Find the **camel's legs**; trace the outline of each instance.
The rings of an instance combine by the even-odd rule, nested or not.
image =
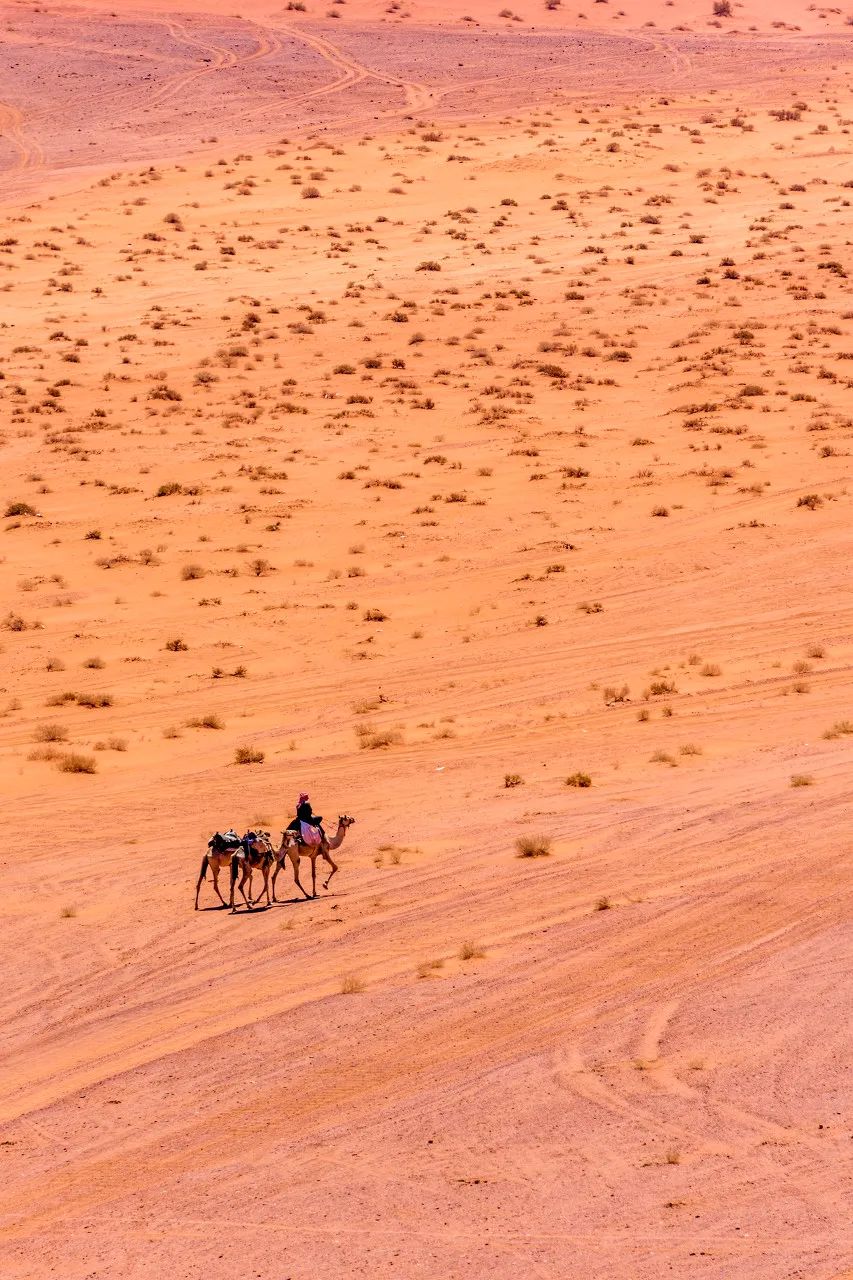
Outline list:
[[[324,849],[322,855],[332,868],[328,876],[323,885],[324,889],[328,889],[331,879],[337,871],[338,867],[329,854],[328,850]]]
[[[202,860],[201,869],[197,883],[195,901],[195,910],[198,911],[199,896],[202,883],[205,878],[208,862],[207,856],[205,855]]]
[[[269,863],[265,862],[260,869],[263,879],[263,886],[257,897],[252,900],[255,905],[266,895],[266,905],[269,906],[270,904],[269,881],[270,871]]]
[[[284,859],[280,860],[277,860],[275,866],[272,877],[272,899],[273,903],[277,902],[276,893],[276,882],[278,875],[284,864]]]
[[[314,852],[311,857],[312,883],[312,897],[316,899],[316,852]]]
[[[242,896],[248,909],[252,911],[252,905],[245,891],[245,886],[251,877],[251,866],[247,859],[241,859],[233,855],[231,861],[231,884],[230,905],[232,913],[236,911],[235,900],[235,887]],[[238,871],[240,875],[239,885],[237,882]]]
[[[219,888],[218,882],[220,870],[221,868],[218,862],[211,862],[211,867],[213,879],[213,887],[216,894],[223,906],[228,906]]]
[[[302,892],[305,898],[311,897],[304,888],[299,878],[299,871],[300,855],[298,849],[292,848],[289,854],[293,868],[295,882],[300,891]]]

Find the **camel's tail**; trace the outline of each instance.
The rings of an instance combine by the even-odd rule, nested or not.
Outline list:
[[[208,867],[208,856],[206,853],[203,857],[201,866],[200,875],[200,880],[204,880],[206,878],[206,874]]]

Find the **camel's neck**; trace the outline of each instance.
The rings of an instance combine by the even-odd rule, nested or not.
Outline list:
[[[347,827],[345,823],[339,823],[336,834],[329,842],[329,848],[332,850],[339,848],[342,843],[346,833]]]

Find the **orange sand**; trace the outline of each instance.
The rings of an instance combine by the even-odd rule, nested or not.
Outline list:
[[[511,32],[471,33],[448,8],[412,8],[411,24],[354,2],[336,24],[272,6],[185,5],[187,12],[12,8],[2,38],[26,63],[3,97],[5,191],[0,238],[0,513],[0,764],[4,841],[1,1268],[9,1280],[322,1277],[822,1280],[851,1274],[849,778],[853,731],[850,569],[853,313],[851,278],[850,40],[837,13],[799,10],[788,22],[815,36],[768,31],[770,7],[736,8],[738,37],[709,28],[705,11],[643,4],[617,38],[597,5],[595,44],[540,65],[579,19],[530,9]],[[209,882],[191,910],[199,862],[213,828],[285,825],[303,787],[326,818],[355,813],[330,894],[234,916],[217,909]],[[521,836],[550,837],[549,857],[518,858]],[[241,745],[264,752],[263,764],[235,764]],[[95,773],[59,771],[71,751]],[[280,73],[289,102],[271,107]]]

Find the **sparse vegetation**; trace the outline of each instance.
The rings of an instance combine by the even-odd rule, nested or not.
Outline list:
[[[56,764],[59,770],[64,773],[85,774],[93,774],[97,772],[97,764],[94,758],[75,752],[68,752],[57,755]]]
[[[592,785],[592,779],[590,775],[584,772],[575,772],[567,777],[565,781],[565,786],[576,788],[590,788]]]
[[[527,858],[548,857],[552,852],[552,839],[544,835],[525,835],[516,839],[515,845],[518,857]]]
[[[234,760],[236,764],[244,765],[257,764],[262,764],[265,759],[265,752],[249,746],[241,746],[236,748]]]

